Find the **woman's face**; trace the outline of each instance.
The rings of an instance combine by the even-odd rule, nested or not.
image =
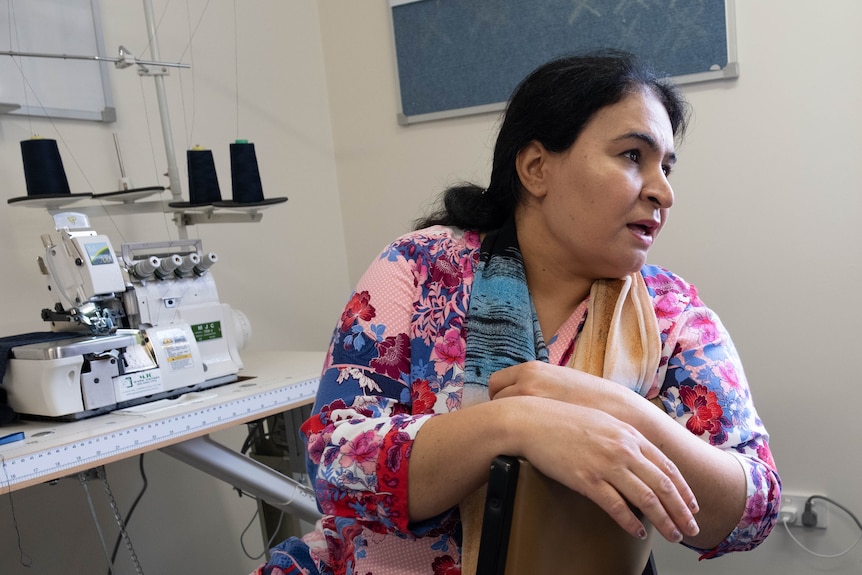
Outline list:
[[[521,219],[529,227],[525,232],[539,238],[541,243],[531,242],[535,246],[545,245],[544,265],[562,266],[566,273],[585,279],[618,278],[638,270],[646,261],[647,253],[665,222],[674,197],[667,178],[675,162],[674,139],[669,117],[664,107],[651,90],[645,89],[624,97],[620,102],[599,110],[588,123],[570,148],[562,153],[549,152],[535,142],[522,151],[523,158],[519,156],[527,201],[523,208],[529,217]]]

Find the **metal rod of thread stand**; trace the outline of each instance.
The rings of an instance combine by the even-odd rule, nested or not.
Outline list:
[[[173,201],[182,201],[182,193],[174,146],[163,76],[156,73],[153,77],[155,84],[166,156],[169,185]],[[143,0],[152,59],[156,61],[160,60],[159,46],[156,31],[152,0]],[[188,238],[187,230],[181,214],[175,218],[180,240]]]

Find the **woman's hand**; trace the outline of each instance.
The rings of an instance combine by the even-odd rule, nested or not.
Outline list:
[[[646,534],[645,527],[630,508],[629,503],[640,510],[665,538],[677,543],[684,537],[697,535],[699,528],[694,518],[698,508],[692,491],[673,462],[633,427],[602,411],[545,399],[523,398],[515,401],[522,404],[532,404],[539,409],[543,424],[532,423],[536,431],[524,434],[520,454],[542,472],[571,489],[589,498],[607,512],[621,527],[634,536],[643,538]]]
[[[610,408],[620,401],[621,392],[629,393],[625,388],[601,378],[571,368],[551,365],[540,361],[531,361],[506,368],[492,374],[488,381],[490,399],[520,396],[540,397],[603,410],[611,413]]]
[[[674,462],[634,427],[614,415],[628,409],[624,402],[642,399],[619,385],[584,373],[539,362],[530,362],[502,370],[489,377],[489,392],[492,399],[539,397],[544,405],[541,417],[547,425],[534,426],[545,431],[525,439],[523,456],[550,477],[593,500],[627,531],[635,536],[645,536],[644,527],[629,507],[629,503],[639,509],[665,538],[674,543],[700,532],[693,515],[699,511],[695,496]]]

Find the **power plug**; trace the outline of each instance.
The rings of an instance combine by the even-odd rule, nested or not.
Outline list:
[[[790,494],[783,494],[778,519],[779,524],[786,521],[788,526],[810,528],[826,528],[828,524],[828,515],[826,502],[820,499],[809,500],[810,495]]]
[[[796,523],[798,516],[798,510],[794,507],[790,505],[782,505],[778,517],[778,524],[786,523],[789,525],[793,525]]]

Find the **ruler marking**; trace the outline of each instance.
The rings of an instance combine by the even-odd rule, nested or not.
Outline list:
[[[314,397],[320,379],[315,378],[293,384],[284,388],[265,390],[254,396],[235,398],[224,403],[205,407],[195,411],[176,415],[157,421],[151,421],[123,430],[116,430],[94,437],[75,441],[39,452],[1,461],[4,473],[0,475],[0,487],[11,487],[15,484],[101,460],[106,457],[144,448],[174,437],[179,433],[184,435],[198,429],[205,429],[218,423],[224,423],[283,404],[287,404]]]

